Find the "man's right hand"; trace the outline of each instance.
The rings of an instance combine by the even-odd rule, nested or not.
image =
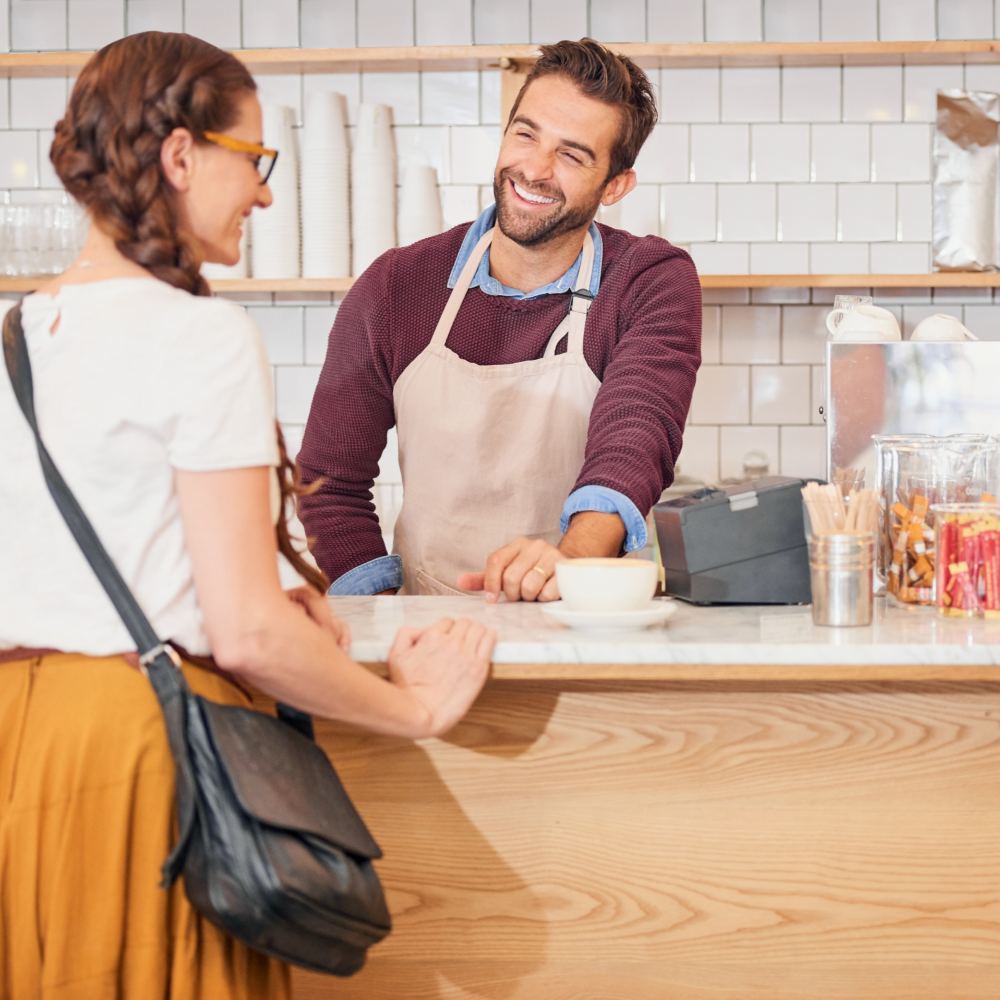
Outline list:
[[[419,718],[413,734],[414,738],[440,735],[451,729],[466,713],[480,692],[488,676],[491,656],[497,639],[496,631],[469,620],[444,618],[424,629],[403,627],[398,630],[387,659],[389,681],[413,697]]]

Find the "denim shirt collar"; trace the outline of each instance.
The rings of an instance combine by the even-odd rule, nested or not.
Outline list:
[[[470,288],[479,287],[485,294],[525,300],[532,299],[543,295],[564,293],[574,288],[581,264],[582,251],[568,271],[555,281],[527,293],[503,285],[489,274],[489,249],[488,247],[471,282]],[[447,287],[454,288],[465,265],[482,236],[495,224],[496,207],[492,204],[480,215],[467,232],[448,280]],[[592,221],[589,231],[594,243],[594,262],[589,292],[596,297],[600,284],[603,250],[602,238],[596,223]]]

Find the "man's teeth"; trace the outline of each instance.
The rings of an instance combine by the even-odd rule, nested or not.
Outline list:
[[[520,187],[516,182],[513,182],[514,189],[520,197],[530,202],[538,204],[552,204],[558,200],[540,195],[533,194]]]

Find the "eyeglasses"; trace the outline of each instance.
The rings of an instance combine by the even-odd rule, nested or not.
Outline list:
[[[202,134],[206,140],[229,150],[254,154],[256,158],[254,164],[261,179],[261,185],[267,183],[277,162],[278,151],[266,148],[264,146],[248,142],[218,133],[206,131]]]

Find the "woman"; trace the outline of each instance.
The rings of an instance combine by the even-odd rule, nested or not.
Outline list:
[[[269,371],[258,334],[241,308],[207,296],[201,262],[236,263],[241,227],[253,208],[270,205],[259,105],[252,77],[235,58],[191,36],[149,32],[117,41],[95,55],[81,73],[50,151],[55,170],[92,219],[89,238],[77,262],[22,305],[41,434],[56,462],[157,631],[197,657],[212,654],[218,671],[185,660],[185,673],[192,689],[217,701],[245,705],[247,699],[225,673],[300,709],[386,734],[415,738],[442,733],[460,720],[484,683],[495,635],[477,623],[443,620],[423,631],[400,629],[389,656],[389,680],[382,680],[348,659],[349,638],[315,585],[323,582],[288,543],[283,500],[297,490],[276,438]],[[288,968],[241,945],[192,911],[179,882],[169,893],[158,888],[158,870],[173,840],[173,766],[157,701],[145,677],[128,662],[132,643],[47,494],[30,434],[5,374],[0,379],[0,855],[0,998],[269,998],[289,995]],[[298,569],[285,593],[279,579],[276,542]]]

